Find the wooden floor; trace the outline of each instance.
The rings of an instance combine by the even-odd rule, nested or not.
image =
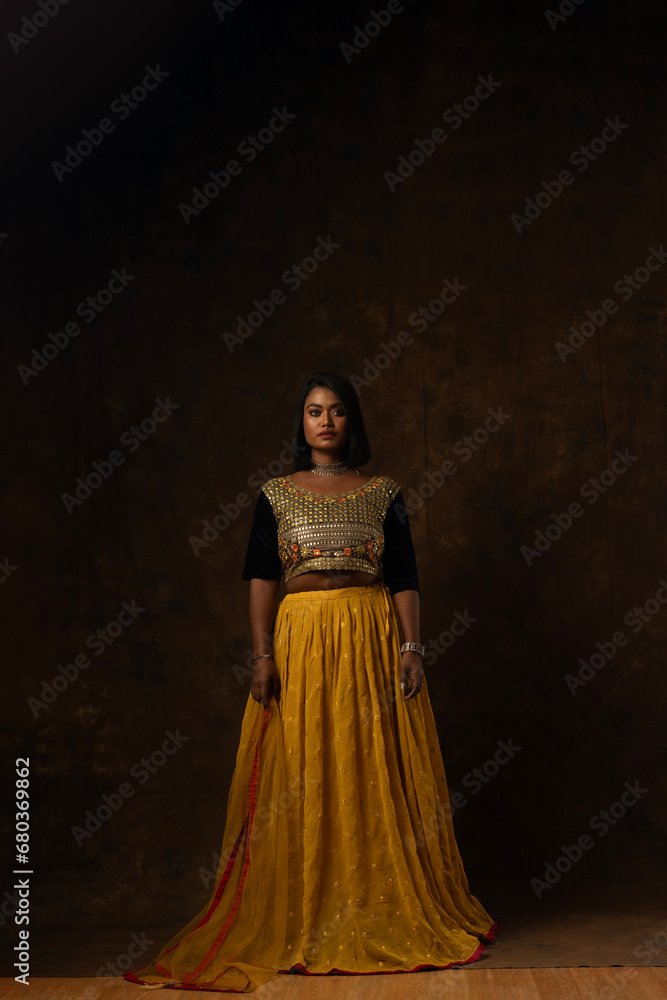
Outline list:
[[[544,969],[466,969],[410,974],[334,977],[279,976],[252,994],[259,1000],[383,1000],[527,1000],[664,1000],[667,995],[667,968],[628,967],[598,968]],[[73,979],[44,978],[32,979],[28,987],[9,979],[0,979],[0,997],[4,1000],[140,1000],[158,996],[175,1000],[191,1000],[202,992],[181,990],[148,990],[120,979],[108,978]],[[211,997],[235,994],[209,993]]]

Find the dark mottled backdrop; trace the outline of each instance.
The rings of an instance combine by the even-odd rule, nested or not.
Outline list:
[[[263,478],[290,470],[288,450],[295,396],[303,379],[319,368],[355,377],[374,454],[367,472],[392,474],[408,496],[421,577],[423,639],[432,644],[427,676],[455,807],[455,825],[471,886],[495,917],[581,903],[619,909],[664,893],[665,802],[663,649],[667,619],[664,432],[665,254],[664,6],[655,0],[610,5],[473,3],[230,3],[16,2],[3,4],[2,382],[5,403],[0,606],[4,616],[3,794],[11,809],[14,759],[30,756],[33,974],[59,973],[59,952],[77,938],[83,975],[95,975],[85,938],[105,926],[120,954],[130,937],[158,924],[173,932],[205,901],[219,848],[248,682],[247,584],[240,579],[254,501]],[[15,940],[12,833],[3,841],[1,931],[7,957]]]

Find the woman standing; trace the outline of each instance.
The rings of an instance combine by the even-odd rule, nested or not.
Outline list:
[[[356,393],[346,379],[320,372],[307,381],[298,398],[294,439],[296,473],[265,482],[257,500],[243,575],[250,583],[250,617],[253,640],[253,675],[230,792],[223,848],[215,891],[205,909],[164,948],[156,962],[127,976],[134,981],[154,985],[249,992],[280,973],[386,973],[445,968],[477,960],[497,927],[470,891],[453,832],[444,768],[424,676],[419,631],[419,583],[407,515],[398,483],[386,476],[364,476],[359,470],[371,457]],[[284,573],[287,593],[275,611],[280,580]]]

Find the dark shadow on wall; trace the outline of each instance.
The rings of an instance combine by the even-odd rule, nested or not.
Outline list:
[[[46,956],[59,926],[115,926],[136,934],[157,922],[180,927],[204,901],[213,856],[219,851],[248,681],[247,585],[240,578],[254,500],[264,478],[287,471],[293,402],[303,378],[322,367],[355,379],[374,452],[368,472],[392,474],[411,498],[411,523],[422,579],[422,633],[432,652],[428,681],[455,809],[455,826],[471,884],[489,910],[529,914],[553,897],[618,909],[664,896],[664,688],[659,670],[667,620],[663,543],[664,303],[664,9],[656,3],[577,7],[563,20],[501,4],[406,4],[376,31],[365,3],[273,6],[246,0],[239,4],[67,5],[31,34],[24,4],[4,10],[5,143],[2,236],[4,339],[3,627],[6,661],[2,741],[9,783],[15,758],[29,755],[36,869],[31,915]],[[593,845],[540,897],[535,884],[587,835]],[[11,873],[7,864],[2,935],[13,942]]]

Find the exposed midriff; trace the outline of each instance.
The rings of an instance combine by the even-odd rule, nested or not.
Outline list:
[[[356,586],[365,586],[378,582],[378,575],[359,571],[351,572],[333,571],[310,571],[298,575],[286,583],[286,593],[310,590],[325,590]]]

